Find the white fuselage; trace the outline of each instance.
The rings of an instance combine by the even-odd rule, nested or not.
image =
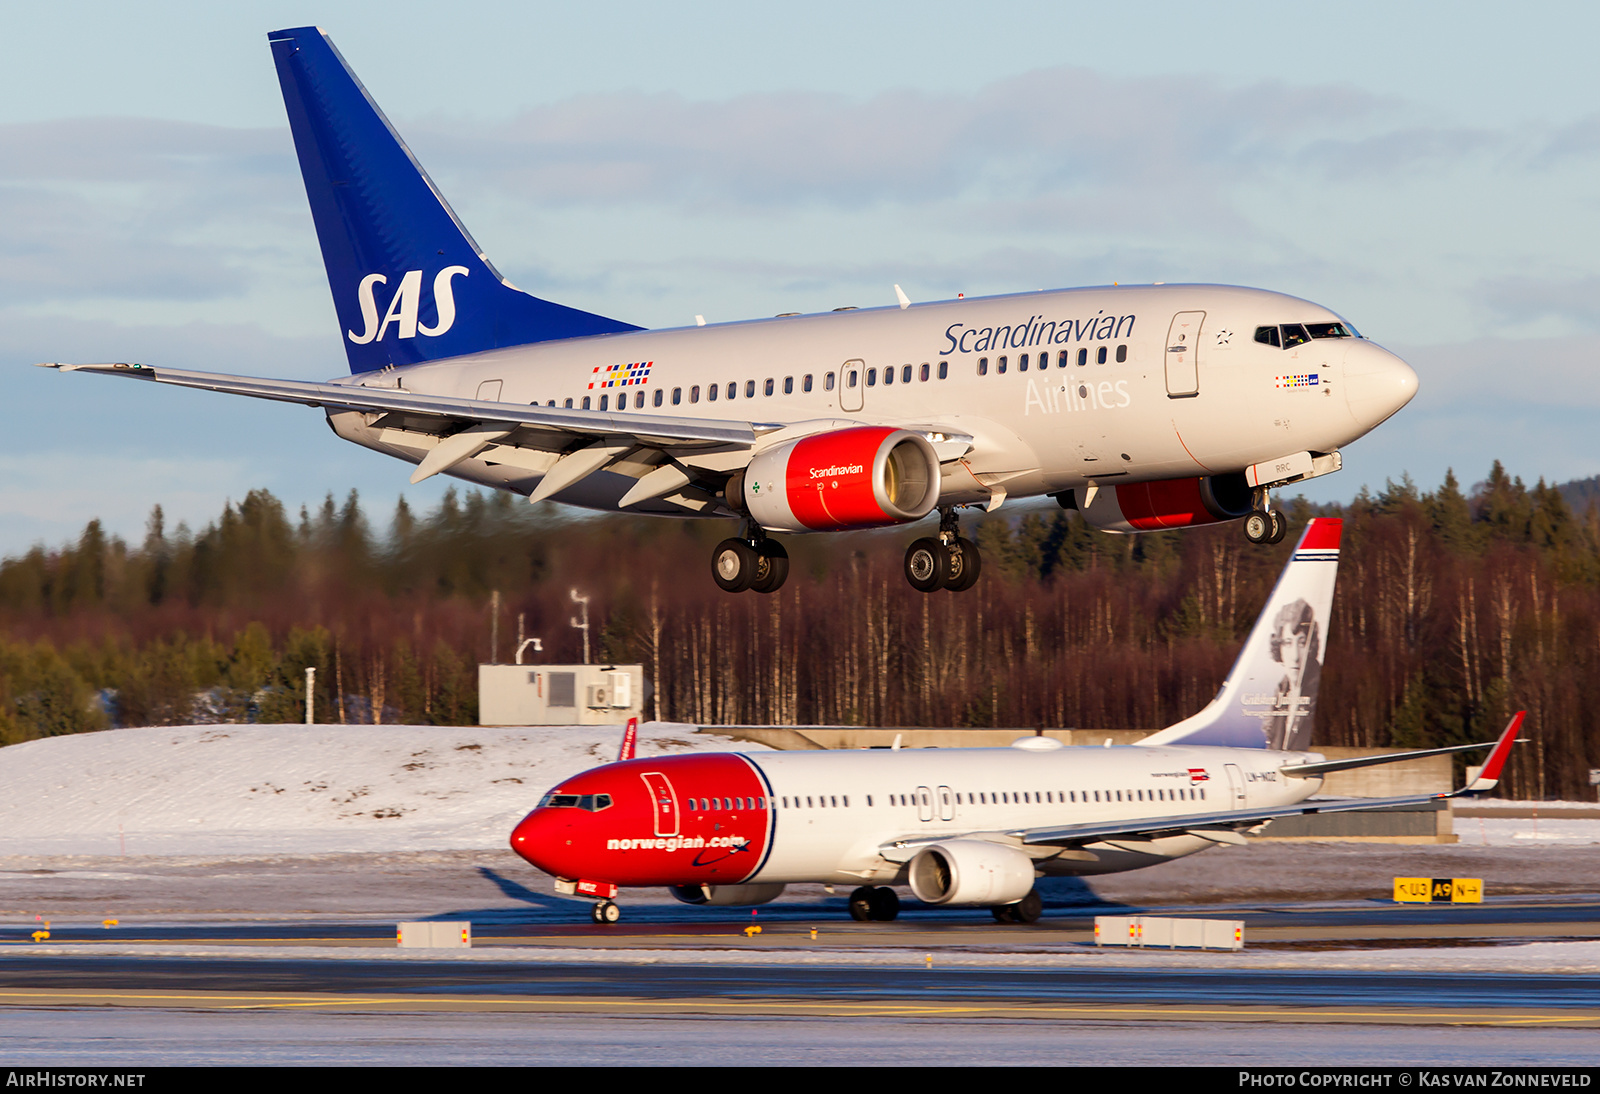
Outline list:
[[[1243,749],[1126,746],[1033,752],[1014,748],[986,749],[760,753],[748,757],[769,778],[775,803],[770,854],[751,882],[894,881],[904,867],[884,860],[880,848],[894,840],[923,840],[1155,816],[1176,816],[1293,804],[1317,792],[1322,780],[1281,776],[1279,767],[1306,759],[1309,754]],[[1201,836],[1181,835],[1152,840],[1118,840],[1090,844],[1081,852],[1065,856],[1057,846],[1028,847],[1038,870],[1053,875],[1097,874],[1140,868],[1155,859],[1180,857],[1216,845]]]
[[[875,423],[971,436],[965,457],[945,458],[940,505],[987,500],[996,486],[1019,498],[1081,487],[1235,472],[1291,453],[1332,453],[1369,431],[1410,400],[1417,377],[1400,359],[1360,337],[1319,338],[1288,350],[1253,340],[1258,326],[1339,321],[1327,308],[1279,293],[1221,286],[1175,285],[1075,289],[575,339],[499,350],[351,378],[424,394],[605,411],[623,429],[642,416],[721,419],[801,427],[800,432]],[[479,484],[531,493],[558,454],[498,445],[449,471]],[[341,437],[419,463],[438,438],[354,412],[331,415]],[[612,508],[633,480],[625,460],[556,497],[593,508]],[[644,381],[607,389],[599,379],[632,362],[649,366]],[[639,511],[685,512],[661,500],[639,507]],[[1179,315],[1194,317],[1179,335]]]

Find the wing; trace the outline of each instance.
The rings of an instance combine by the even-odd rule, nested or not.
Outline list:
[[[178,370],[131,363],[46,364],[40,367],[95,373],[323,408],[331,414],[353,412],[364,414],[367,427],[405,435],[408,449],[424,452],[411,479],[414,483],[496,448],[495,458],[520,449],[525,455],[521,460],[507,460],[542,475],[530,500],[544,500],[597,471],[625,461],[636,482],[616,503],[620,509],[659,497],[697,511],[718,505],[715,495],[730,473],[745,466],[762,446],[809,433],[861,424],[827,419],[789,424],[629,413],[616,413],[447,397],[406,391],[380,372],[324,383]],[[943,430],[929,434],[942,458],[955,458],[970,449],[972,437]]]
[[[1124,840],[1142,842],[1166,836],[1189,834],[1221,843],[1243,843],[1241,832],[1277,818],[1325,813],[1381,810],[1482,794],[1495,786],[1526,714],[1518,711],[1495,742],[1464,747],[1492,749],[1477,777],[1460,789],[1441,793],[1385,798],[1363,798],[1307,801],[1285,806],[1151,817],[1121,818],[1071,825],[1011,829],[972,833],[965,837],[950,834],[893,841],[879,849],[888,861],[906,862],[922,847],[956,838],[988,838],[1023,846],[1057,846],[1071,849],[1090,843]],[[1415,757],[1463,750],[1452,748],[1386,756],[1372,762],[1397,762]],[[1301,765],[1300,770],[1317,769],[1321,765]]]

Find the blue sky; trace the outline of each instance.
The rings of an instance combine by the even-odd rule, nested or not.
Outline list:
[[[1528,481],[1600,474],[1594,339],[1600,320],[1600,69],[1590,58],[1600,13],[1584,5],[1209,4],[858,4],[481,4],[446,10],[434,4],[18,5],[7,14],[10,50],[0,85],[0,553],[63,540],[97,515],[115,532],[136,537],[152,504],[196,523],[260,485],[296,506],[357,487],[380,520],[400,495],[427,506],[447,484],[406,485],[407,467],[336,440],[315,411],[27,369],[34,360],[136,360],[187,368],[320,378],[344,372],[343,357],[264,34],[313,21],[326,29],[502,270],[517,284],[566,303],[652,327],[887,302],[897,281],[918,299],[1119,281],[1219,281],[1275,288],[1327,304],[1416,366],[1423,387],[1412,407],[1346,452],[1346,471],[1314,484],[1318,500],[1342,499],[1407,472],[1429,487],[1451,466],[1470,484],[1498,457]]]

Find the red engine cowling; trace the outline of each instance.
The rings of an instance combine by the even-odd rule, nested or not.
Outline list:
[[[1080,507],[1086,521],[1107,532],[1132,533],[1197,526],[1242,518],[1251,511],[1250,489],[1242,474],[1225,475],[1125,484],[1100,488],[1090,504]]]
[[[826,432],[790,441],[760,453],[729,485],[729,502],[745,509],[762,528],[783,533],[891,525],[919,519],[934,509],[940,490],[940,462],[930,442],[919,434],[889,427],[861,427]]]

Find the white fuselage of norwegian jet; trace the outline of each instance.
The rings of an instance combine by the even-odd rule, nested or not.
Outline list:
[[[870,423],[968,435],[972,444],[945,450],[939,505],[985,501],[998,485],[1015,498],[1067,489],[1229,473],[1293,453],[1332,453],[1365,434],[1406,404],[1418,388],[1415,374],[1401,359],[1362,337],[1318,337],[1289,348],[1255,341],[1258,329],[1286,324],[1339,324],[1339,316],[1313,303],[1269,291],[1212,285],[1164,285],[1073,289],[570,339],[497,350],[355,376],[335,382],[395,387],[420,394],[590,410],[610,414],[619,428],[644,431],[642,417],[728,418],[786,427],[770,439]],[[448,472],[473,482],[529,494],[556,459],[556,454],[493,447]],[[329,415],[340,436],[411,462],[420,462],[438,438],[357,412]],[[635,480],[619,465],[557,495],[562,501],[609,509]],[[606,388],[604,377],[635,363],[634,383]],[[685,512],[659,500],[637,511]]]

